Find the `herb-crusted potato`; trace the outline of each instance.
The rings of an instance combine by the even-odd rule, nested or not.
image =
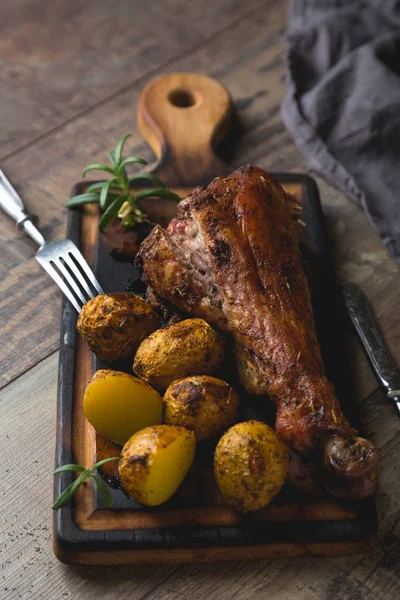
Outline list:
[[[192,375],[212,374],[221,366],[224,355],[224,347],[222,337],[209,325],[202,319],[193,318],[181,321],[165,328],[157,330],[141,343],[134,360],[133,371],[140,377],[158,389],[164,391],[173,381]]]
[[[127,293],[115,293],[113,294],[101,294],[87,302],[82,308],[78,318],[77,329],[94,353],[103,360],[110,362],[120,359],[132,357],[142,340],[160,326],[159,318],[149,303],[139,296]]]
[[[168,500],[177,490],[191,466],[194,458],[196,445],[195,434],[182,427],[167,425],[159,425],[146,428],[133,435],[126,443],[122,450],[119,465],[119,475],[121,484],[127,493],[136,501],[147,506],[156,506]]]
[[[123,372],[104,369],[96,372],[86,389],[83,401],[83,408],[86,417],[96,430],[115,443],[122,445],[135,433],[143,428],[161,423],[162,413],[162,399],[158,392],[145,382],[133,376]]]
[[[167,389],[163,398],[163,422],[167,424],[182,426],[194,431],[198,442],[215,438],[220,435],[236,421],[239,402],[239,396],[225,381],[209,376],[194,376],[174,381]]]
[[[258,510],[267,505],[280,490],[287,476],[289,465],[289,452],[274,430],[264,423],[253,420],[236,424],[227,431],[220,440],[217,446],[214,457],[214,471],[217,484],[222,495],[231,507],[239,511],[246,512]]]

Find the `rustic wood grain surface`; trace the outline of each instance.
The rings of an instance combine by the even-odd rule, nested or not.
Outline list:
[[[152,159],[136,128],[137,100],[142,89],[154,76],[172,71],[200,71],[220,79],[231,92],[237,108],[237,122],[232,136],[224,143],[220,153],[235,166],[251,161],[269,170],[307,171],[307,167],[284,129],[279,116],[279,105],[284,93],[282,36],[286,19],[286,3],[281,0],[208,0],[198,3],[175,0],[159,0],[148,3],[131,0],[53,0],[18,0],[0,5],[0,165],[16,185],[32,211],[39,214],[44,231],[50,239],[61,239],[65,233],[66,212],[62,206],[84,165],[104,155],[121,135],[131,130],[130,150]],[[368,551],[351,557],[295,559],[173,567],[73,568],[60,565],[52,554],[50,532],[57,360],[60,308],[60,295],[33,258],[35,247],[0,214],[1,291],[0,296],[1,349],[0,443],[2,479],[0,494],[0,598],[87,599],[236,598],[302,599],[394,599],[400,596],[399,462],[400,424],[384,399],[354,338],[349,334],[349,348],[365,430],[381,451],[382,463],[377,501],[380,520],[379,536]],[[400,322],[398,317],[399,271],[379,242],[363,214],[340,193],[318,179],[338,280],[359,282],[369,297],[393,355],[400,361]]]

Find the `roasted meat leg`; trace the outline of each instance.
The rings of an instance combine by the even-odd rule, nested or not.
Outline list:
[[[332,476],[331,488],[346,488],[342,495],[346,495],[349,480],[355,490],[354,479],[367,478],[372,484],[366,486],[370,492],[375,485],[373,471],[377,464],[377,453],[372,444],[358,437],[342,413],[332,384],[326,379],[315,329],[308,286],[299,249],[298,218],[295,204],[278,183],[257,167],[246,166],[237,170],[227,177],[215,179],[207,188],[198,188],[179,205],[177,216],[170,224],[167,231],[157,226],[141,245],[137,260],[143,266],[143,277],[159,300],[188,314],[202,318],[233,337],[237,368],[241,382],[248,393],[267,396],[277,404],[276,429],[285,440],[300,453],[321,452],[326,469]]]

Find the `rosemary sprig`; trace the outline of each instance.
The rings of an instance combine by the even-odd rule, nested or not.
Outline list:
[[[105,181],[95,183],[88,186],[86,192],[73,197],[65,204],[66,208],[72,208],[89,203],[98,203],[103,212],[98,226],[101,231],[118,216],[122,220],[122,224],[128,228],[136,224],[148,221],[147,216],[137,205],[138,200],[150,197],[156,197],[180,201],[179,196],[167,189],[161,180],[152,173],[142,172],[129,177],[126,170],[127,165],[133,164],[148,165],[147,161],[141,157],[131,156],[124,159],[122,155],[125,143],[131,134],[127,134],[119,140],[114,151],[108,153],[111,166],[100,163],[94,163],[87,166],[83,172],[83,177],[91,170],[101,170],[111,174],[112,178]],[[131,195],[130,185],[136,180],[147,180],[156,186]],[[119,190],[119,193],[112,192],[111,188]]]
[[[112,500],[110,492],[105,482],[98,476],[93,474],[94,471],[104,464],[114,460],[118,460],[120,457],[112,457],[110,458],[104,459],[94,464],[90,469],[86,469],[80,465],[74,464],[70,464],[64,465],[55,470],[53,474],[54,476],[59,473],[67,471],[72,471],[81,472],[80,476],[61,493],[52,507],[53,510],[57,510],[63,505],[69,502],[72,496],[84,481],[89,478],[93,480],[104,499],[107,506],[112,507]]]

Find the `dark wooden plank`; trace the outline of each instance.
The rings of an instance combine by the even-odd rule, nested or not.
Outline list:
[[[262,4],[264,0],[220,0],[203,4],[188,2],[154,0],[150,6],[138,0],[117,0],[111,3],[106,0],[89,0],[82,2],[75,0],[32,0],[19,2],[1,2],[0,19],[2,30],[0,38],[0,54],[2,59],[0,83],[0,110],[2,126],[0,132],[0,159],[24,146],[107,98],[111,98],[138,79],[190,50]]]

